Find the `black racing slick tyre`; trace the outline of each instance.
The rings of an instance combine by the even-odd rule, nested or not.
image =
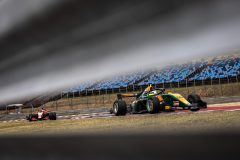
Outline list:
[[[207,108],[207,103],[201,100],[199,103],[200,107],[203,108]]]
[[[190,94],[188,97],[188,101],[192,104],[197,104],[199,108],[207,108],[207,103],[201,100],[200,96],[196,94]]]
[[[28,119],[26,120],[32,121],[33,118],[38,119],[38,115],[36,114],[29,114],[29,116],[25,117]]]
[[[26,119],[30,121],[32,121],[31,117],[32,119],[32,114],[29,114],[29,116],[26,116]]]
[[[160,103],[158,99],[159,98],[153,97],[152,97],[148,99],[147,102],[146,107],[148,112],[152,114],[157,113],[159,113],[160,109]]]
[[[127,105],[125,101],[121,100],[116,100],[113,105],[113,113],[117,116],[121,116],[126,115],[127,111]]]
[[[57,118],[56,113],[54,112],[50,112],[49,115],[49,119],[52,120],[56,120]]]
[[[199,100],[201,100],[199,95],[195,94],[191,94],[188,96],[188,100],[191,104],[196,103],[198,103]]]

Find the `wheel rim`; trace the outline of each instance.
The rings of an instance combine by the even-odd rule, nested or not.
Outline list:
[[[147,109],[150,113],[153,109],[153,104],[152,100],[149,100],[147,103]]]
[[[118,111],[118,104],[116,102],[114,105],[113,112],[116,114]]]

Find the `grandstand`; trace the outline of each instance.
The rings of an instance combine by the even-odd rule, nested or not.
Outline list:
[[[203,59],[199,61],[194,61],[186,63],[173,65],[171,66],[167,66],[163,68],[156,68],[149,71],[141,71],[133,72],[123,75],[118,75],[111,78],[102,80],[97,82],[91,81],[72,88],[64,92],[81,92],[85,90],[101,90],[114,89],[131,86],[133,85],[137,86],[141,86],[149,84],[176,83],[182,82],[187,80],[190,81],[195,81],[211,79],[224,78],[237,77],[240,73],[240,58],[239,54],[234,54],[236,55],[221,56],[210,58]]]
[[[80,92],[85,90],[89,88],[97,82],[93,81],[89,81],[87,82],[80,84],[82,85],[75,86],[69,89],[62,92],[62,93],[75,92]]]
[[[185,80],[186,77],[190,74],[197,70],[197,69],[202,67],[206,65],[208,63],[205,61],[203,62],[193,62],[179,65],[169,66],[159,70],[155,72],[138,84],[141,85],[146,85],[150,83],[153,84],[175,82],[179,82]]]
[[[106,79],[97,83],[89,89],[97,90],[102,89],[109,89],[113,88],[126,87],[130,85],[137,84],[135,83],[144,77],[149,74],[149,72],[143,71],[139,71],[137,72],[127,73],[129,74],[125,75],[116,76],[110,79]]]
[[[240,58],[238,57],[225,57],[220,59],[216,58],[213,63],[213,64],[208,66],[198,74],[191,78],[191,80],[202,80],[218,78],[235,77],[239,75],[240,71]]]

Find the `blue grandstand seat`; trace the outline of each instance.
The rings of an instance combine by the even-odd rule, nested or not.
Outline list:
[[[208,65],[208,66],[191,78],[189,80],[203,80],[213,78],[219,78],[232,77],[236,76],[240,74],[240,58],[238,57],[229,56],[224,58],[215,58],[210,66],[207,61],[207,59],[203,61],[199,62],[195,62],[187,63],[179,65],[170,66],[160,69],[156,71],[150,72],[151,73],[149,76],[149,72],[143,71],[136,72],[130,73],[126,75],[119,75],[112,78],[103,80],[99,82],[90,82],[84,83],[76,87],[73,87],[65,92],[73,92],[82,91],[86,89],[94,90],[103,89],[109,89],[122,87],[126,87],[135,84],[137,81],[139,85],[145,85],[150,83],[155,84],[161,83],[178,82],[184,81],[188,75],[195,72],[196,70],[208,64]],[[141,82],[138,81],[142,80]]]
[[[240,69],[240,58],[238,57],[234,58],[230,57],[232,58],[218,59],[216,59],[216,60],[212,62],[214,63],[203,70],[198,74],[191,78],[191,80],[200,80],[211,79],[218,78],[233,77],[239,75]]]
[[[138,84],[140,85],[145,85],[150,83],[154,84],[161,83],[178,82],[183,81],[186,77],[197,69],[201,67],[206,64],[205,60],[204,62],[195,62],[179,65],[169,66],[162,69],[158,71],[157,71],[149,77],[144,80],[143,81]]]

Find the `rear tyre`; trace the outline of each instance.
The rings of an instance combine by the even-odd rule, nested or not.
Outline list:
[[[33,118],[38,119],[38,115],[36,114],[29,114],[29,116],[25,117],[28,119],[26,120],[32,121]]]
[[[207,108],[207,103],[201,100],[200,102],[199,100],[199,106],[202,108]]]
[[[29,116],[26,116],[26,119],[30,121],[32,121],[31,117],[32,119],[32,114],[29,114]]]
[[[116,100],[113,105],[113,113],[117,116],[121,116],[126,115],[127,111],[127,105],[125,101],[121,100]]]
[[[146,106],[147,110],[150,114],[159,113],[160,109],[160,103],[158,99],[159,98],[154,97],[150,97],[147,101],[147,102]]]

